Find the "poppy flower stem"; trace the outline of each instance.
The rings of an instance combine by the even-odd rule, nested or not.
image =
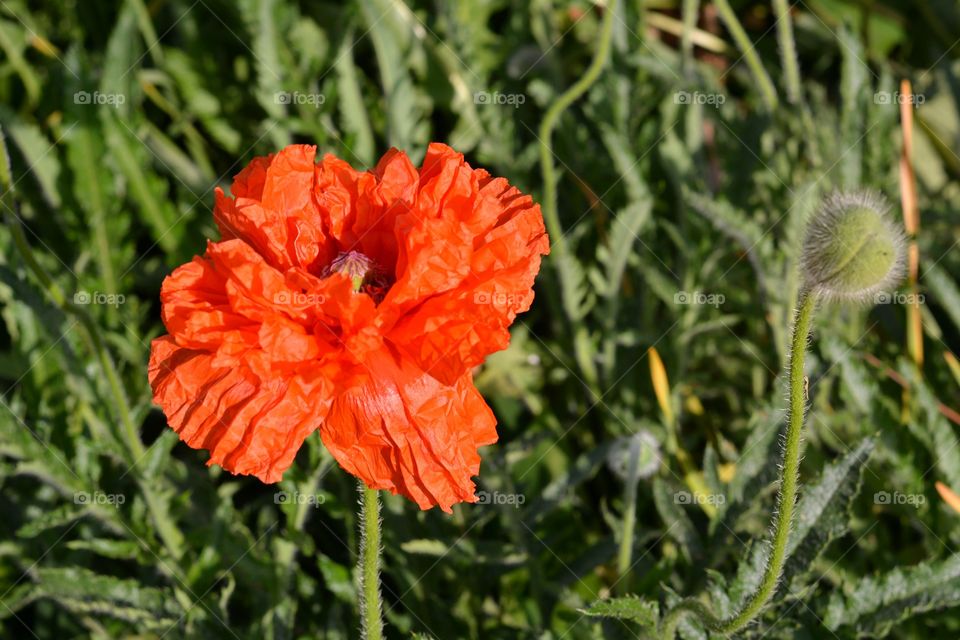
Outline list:
[[[360,546],[360,587],[361,637],[365,640],[382,640],[383,628],[380,583],[380,560],[381,550],[380,507],[379,492],[364,485],[360,485],[362,494],[360,516],[361,537]]]
[[[679,620],[686,614],[695,614],[707,628],[725,635],[736,633],[751,623],[775,594],[786,560],[789,535],[792,525],[799,484],[799,470],[802,433],[807,401],[804,380],[804,364],[812,320],[816,306],[817,294],[806,288],[801,294],[795,315],[788,374],[789,394],[789,410],[776,512],[773,517],[773,540],[760,585],[739,611],[726,619],[720,620],[702,603],[694,599],[683,600],[666,615],[661,624],[661,638],[673,640]]]

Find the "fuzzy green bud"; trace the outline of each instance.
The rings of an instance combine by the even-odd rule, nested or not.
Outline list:
[[[879,193],[868,191],[837,192],[825,198],[809,224],[803,246],[801,262],[805,285],[816,295],[829,300],[867,302],[877,293],[895,288],[905,275],[906,245],[904,233],[889,215],[890,205]]]

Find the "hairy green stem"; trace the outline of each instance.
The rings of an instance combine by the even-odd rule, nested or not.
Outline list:
[[[801,99],[800,74],[789,6],[787,0],[773,0],[779,41],[788,99],[792,103],[798,103]]]
[[[755,50],[754,46],[736,16],[734,11],[727,0],[714,0],[714,4],[720,16],[741,52],[759,87],[764,101],[769,111],[775,110],[778,105],[778,99],[776,90],[760,59]]]
[[[574,325],[574,351],[578,364],[588,383],[594,385],[597,379],[596,368],[588,353],[576,346],[584,342],[585,331],[579,318],[576,300],[571,298],[571,293],[578,288],[577,278],[572,271],[571,258],[557,208],[557,184],[552,143],[552,135],[564,111],[596,82],[610,55],[613,23],[619,0],[611,0],[605,10],[598,46],[592,62],[582,77],[555,100],[548,109],[539,127],[540,159],[544,186],[542,209],[545,222],[551,241],[551,259],[558,270],[559,277],[562,283],[561,292],[564,309]]]
[[[360,546],[360,580],[361,637],[365,640],[382,640],[383,628],[380,586],[380,556],[381,550],[380,503],[378,491],[363,485],[360,516],[361,537]]]
[[[811,323],[816,304],[816,296],[805,289],[800,296],[792,335],[789,369],[789,412],[778,499],[778,507],[773,522],[774,532],[771,551],[760,586],[741,611],[722,624],[720,630],[725,633],[732,633],[741,629],[751,622],[773,596],[783,570],[799,485],[799,470],[802,430],[804,422],[807,401],[804,380],[804,364]]]
[[[661,637],[670,640],[674,637],[677,624],[685,614],[695,614],[709,629],[728,635],[741,630],[753,621],[775,594],[785,563],[789,538],[799,486],[798,476],[800,460],[801,440],[807,401],[804,380],[804,363],[809,335],[816,304],[816,295],[805,289],[800,295],[794,321],[789,364],[789,415],[781,469],[781,478],[778,495],[777,510],[773,517],[773,536],[770,554],[759,586],[740,611],[723,620],[717,619],[708,608],[697,600],[688,599],[683,601],[667,614],[661,624]]]

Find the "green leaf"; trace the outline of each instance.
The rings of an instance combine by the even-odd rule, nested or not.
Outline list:
[[[727,488],[727,498],[724,503],[718,507],[718,517],[711,522],[711,533],[716,532],[723,522],[730,529],[735,528],[736,520],[748,507],[756,505],[757,497],[776,479],[776,467],[769,462],[778,457],[777,436],[782,427],[782,413],[770,409],[755,412],[751,420],[752,429],[739,454],[734,475]]]
[[[631,621],[645,627],[655,627],[658,621],[659,613],[658,603],[642,599],[636,596],[627,596],[607,599],[596,602],[586,609],[579,610],[584,614],[593,617],[605,617]]]
[[[449,551],[449,546],[445,543],[439,540],[431,539],[416,539],[406,541],[400,544],[402,550],[407,553],[427,555],[441,557]]]
[[[269,116],[279,119],[284,117],[284,106],[275,98],[284,90],[282,73],[285,68],[280,59],[281,37],[277,22],[277,0],[266,0],[259,2],[248,1],[238,3],[252,37],[252,49],[257,78],[256,99]]]
[[[826,627],[834,631],[849,628],[859,637],[884,636],[897,624],[913,616],[926,612],[960,605],[960,553],[941,561],[925,562],[909,568],[898,568],[881,576],[864,578],[846,593],[834,592],[831,597],[823,621]]]
[[[126,540],[115,540],[109,539],[95,538],[88,540],[71,540],[66,543],[66,547],[70,549],[82,551],[88,551],[112,559],[136,559],[142,549],[141,545],[137,542]],[[152,561],[156,560],[153,556],[149,556]]]
[[[4,106],[0,106],[0,122],[9,138],[23,157],[24,165],[19,168],[24,172],[13,176],[15,185],[29,173],[30,179],[37,182],[47,203],[55,209],[61,206],[61,198],[57,185],[61,169],[59,160],[55,149],[57,143],[47,138],[39,127],[20,118]]]
[[[27,523],[17,530],[16,535],[22,538],[32,538],[49,529],[65,525],[70,523],[85,515],[85,511],[72,504],[68,505],[64,505],[58,508],[47,511],[38,516],[33,518]]]
[[[561,474],[556,477],[550,484],[541,491],[539,497],[524,511],[524,520],[530,522],[551,511],[562,502],[563,498],[570,495],[575,488],[593,476],[604,463],[613,446],[619,443],[615,440],[611,440],[598,446],[593,449],[582,454]]]
[[[638,240],[639,233],[650,219],[651,207],[651,202],[649,200],[642,202],[635,202],[622,209],[611,223],[611,232],[609,242],[599,250],[599,258],[605,268],[604,296],[608,298],[617,298],[621,292],[621,285],[626,267],[634,245]]]
[[[868,86],[866,74],[870,71],[863,61],[865,56],[859,38],[853,36],[845,26],[836,34],[840,44],[839,48],[842,55],[841,78],[840,82],[842,103],[841,122],[841,148],[843,152],[839,160],[843,187],[854,188],[860,186],[861,181],[863,145],[859,143],[863,138],[864,118],[866,111],[865,90]]]
[[[410,67],[417,65],[417,56],[423,53],[415,45],[410,26],[398,3],[387,0],[360,0],[360,6],[376,56],[386,108],[388,144],[405,150],[416,163],[423,157],[429,136],[429,123],[426,117],[428,109],[428,99],[420,94],[409,71]]]
[[[23,29],[22,19],[17,17],[22,22],[18,24],[5,20],[0,20],[0,49],[5,55],[6,61],[15,71],[23,84],[26,94],[26,106],[32,108],[37,102],[41,92],[41,86],[39,78],[24,56],[22,51],[26,48],[28,37],[27,29]],[[17,12],[12,15],[17,16]]]
[[[689,562],[693,564],[695,560],[702,556],[702,544],[699,534],[687,514],[682,507],[678,498],[683,490],[669,482],[657,477],[653,484],[653,495],[656,508],[662,519],[665,529],[665,533],[679,544]]]
[[[922,275],[923,284],[928,288],[938,304],[952,321],[956,329],[960,331],[960,289],[945,271],[935,264],[925,269]]]
[[[78,568],[38,568],[37,573],[36,595],[54,600],[69,610],[80,615],[95,614],[105,615],[134,624],[136,628],[165,630],[178,623],[181,613],[171,593],[161,589],[141,586],[137,581],[121,579]]]
[[[177,248],[182,231],[177,224],[181,217],[173,208],[167,196],[168,185],[158,175],[149,170],[150,158],[145,146],[129,128],[130,127],[115,115],[104,112],[103,122],[108,146],[120,172],[125,177],[131,198],[137,204],[145,222],[151,228],[153,240],[167,253],[172,253]]]
[[[360,74],[353,59],[354,33],[352,29],[345,33],[338,52],[335,66],[339,83],[338,87],[339,109],[344,127],[348,134],[354,153],[360,161],[370,166],[375,162],[375,153],[373,132],[361,89]]]
[[[862,469],[875,445],[873,436],[864,439],[841,459],[825,468],[818,480],[804,487],[797,505],[794,523],[787,545],[787,554],[780,589],[790,591],[795,597],[801,585],[791,583],[792,578],[800,576],[831,542],[844,534],[848,529],[850,505],[859,491]],[[739,567],[736,578],[730,585],[727,591],[732,601],[737,602],[755,592],[762,579],[771,546],[766,539],[754,543],[749,553]]]
[[[859,412],[865,415],[869,415],[872,409],[874,400],[880,393],[876,381],[857,356],[857,352],[851,349],[848,344],[833,336],[825,336],[821,343],[823,349],[826,355],[830,360],[839,365],[840,376],[845,389]]]
[[[960,487],[960,444],[955,430],[939,410],[939,400],[917,372],[914,363],[902,358],[898,367],[900,373],[908,382],[912,391],[916,396],[917,401],[913,406],[913,416],[907,425],[911,433],[926,446],[933,461],[933,466],[944,481],[951,487]]]
[[[794,523],[787,546],[787,561],[784,568],[783,584],[788,584],[794,576],[800,576],[823,551],[833,541],[844,535],[849,529],[850,512],[851,504],[859,492],[863,470],[876,444],[875,438],[871,436],[860,441],[842,459],[827,466],[816,481],[802,488]],[[798,585],[792,585],[791,590],[795,592]]]
[[[122,268],[120,261],[128,257],[131,252],[121,250],[127,231],[126,216],[108,216],[108,207],[110,188],[109,175],[89,159],[102,157],[105,153],[102,132],[95,118],[91,117],[89,108],[79,114],[80,119],[73,128],[67,140],[67,160],[74,178],[73,185],[77,201],[91,230],[90,244],[94,248],[92,252],[100,273],[101,280],[106,292],[115,294],[120,292],[118,278]]]
[[[350,569],[336,562],[324,554],[317,554],[317,560],[319,569],[323,577],[326,587],[340,600],[351,605],[355,605],[357,592]]]

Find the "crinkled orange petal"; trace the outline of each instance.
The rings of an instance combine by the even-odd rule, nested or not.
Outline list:
[[[332,372],[312,367],[299,374],[262,378],[244,364],[221,367],[215,366],[215,356],[209,353],[179,347],[170,335],[153,340],[148,372],[156,403],[163,407],[170,425],[189,446],[210,450],[209,464],[216,464],[235,474],[253,475],[267,483],[277,482],[292,463],[305,438],[321,425],[329,409],[333,393]]]
[[[497,439],[494,416],[473,385],[471,374],[466,374],[452,385],[445,385],[420,370],[409,360],[387,348],[372,356],[368,363],[370,377],[366,384],[346,391],[337,398],[320,430],[322,441],[343,468],[360,478],[370,487],[404,495],[425,509],[438,505],[448,513],[456,502],[476,502],[474,483],[471,478],[478,474],[480,462],[478,447],[494,443]]]
[[[517,314],[528,309],[533,299],[532,285],[540,267],[541,256],[550,250],[538,204],[501,179],[492,179],[484,170],[473,170],[449,147],[435,144],[430,147],[424,165],[416,208],[403,219],[409,224],[401,254],[403,269],[383,304],[385,314],[396,314],[386,334],[425,370],[449,385],[492,352],[506,348],[509,342],[508,328]]]
[[[290,145],[275,155],[257,159],[236,177],[231,190],[233,198],[226,196],[220,187],[216,189],[214,217],[224,239],[241,239],[253,247],[273,266],[284,269],[294,266],[309,269],[328,262],[335,256],[334,249],[324,231],[324,224],[313,193],[316,147],[311,145]]]

